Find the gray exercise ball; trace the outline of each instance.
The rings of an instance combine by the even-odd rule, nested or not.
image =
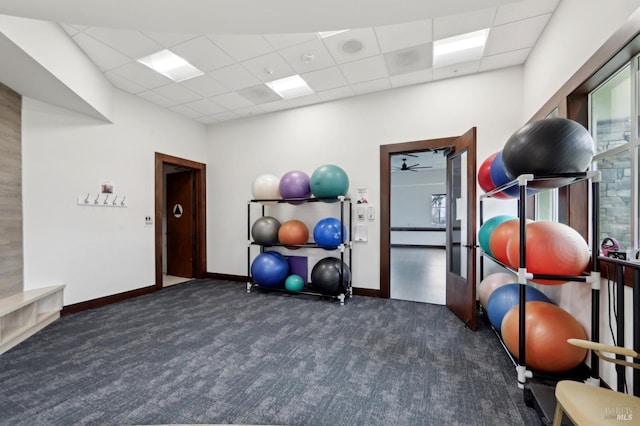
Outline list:
[[[251,229],[251,234],[254,241],[259,244],[271,244],[278,243],[278,233],[281,223],[276,218],[269,216],[264,216],[255,221]]]
[[[311,280],[310,287],[314,290],[320,293],[330,295],[337,295],[345,292],[350,282],[350,271],[348,266],[338,258],[334,257],[327,257],[322,259],[314,265],[311,274]],[[340,279],[341,263],[342,265],[342,282]]]

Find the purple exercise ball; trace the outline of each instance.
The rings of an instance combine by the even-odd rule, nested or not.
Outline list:
[[[298,170],[291,170],[281,177],[279,185],[279,190],[282,198],[308,198],[311,196],[310,183],[310,177],[305,173]],[[291,204],[301,204],[301,201],[290,201]]]

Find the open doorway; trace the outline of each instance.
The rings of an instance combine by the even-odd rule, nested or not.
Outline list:
[[[206,168],[205,164],[163,154],[155,153],[155,231],[156,287],[160,288],[191,279],[204,277],[206,273],[206,203],[205,194]]]

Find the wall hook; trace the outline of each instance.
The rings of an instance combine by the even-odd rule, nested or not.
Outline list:
[[[125,201],[126,197],[125,195],[120,203],[121,206],[124,206]]]
[[[94,204],[98,204],[98,201],[100,197],[100,194],[98,194],[94,201]]]
[[[86,199],[85,197],[84,203],[87,204],[89,203],[89,199],[90,195],[88,192]]]
[[[112,205],[116,206],[114,205],[116,205],[116,200],[117,202],[118,197],[116,194],[115,197],[112,203]]]
[[[103,203],[105,205],[109,204],[108,203],[109,194],[107,194]]]

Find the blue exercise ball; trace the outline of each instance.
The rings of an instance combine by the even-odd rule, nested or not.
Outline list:
[[[349,187],[349,180],[345,171],[337,165],[329,164],[318,167],[313,173],[310,178],[310,189],[313,195],[317,198],[333,198],[346,195]]]
[[[497,288],[493,291],[489,297],[486,308],[489,319],[492,325],[500,332],[503,318],[508,311],[513,307],[519,305],[520,299],[519,300],[520,284],[516,283],[510,283]],[[553,303],[546,295],[534,287],[527,285],[525,292],[525,301],[540,301],[549,303]]]
[[[287,277],[285,281],[285,288],[290,291],[297,292],[299,292],[303,290],[305,284],[303,279],[300,275],[294,274],[292,274]]]
[[[330,217],[319,220],[314,227],[313,233],[314,241],[320,246],[332,249],[338,247],[339,245],[347,240],[347,229],[337,218]]]
[[[503,161],[503,151],[499,151],[490,166],[490,173],[491,181],[494,183],[495,187],[498,187],[512,181],[514,178],[509,177],[506,172]],[[504,190],[503,193],[511,197],[519,197],[520,191],[520,186],[516,184]],[[527,188],[527,195],[533,195],[537,191]]]
[[[289,264],[286,258],[280,253],[272,251],[268,251],[258,255],[252,263],[250,269],[253,280],[259,285],[266,287],[278,287],[282,285],[290,272]]]
[[[499,215],[491,218],[484,222],[480,228],[478,234],[478,240],[479,244],[484,251],[489,255],[493,256],[491,252],[489,243],[491,235],[497,226],[505,221],[518,218],[516,216],[508,215]]]
[[[350,270],[348,266],[338,258],[334,257],[327,257],[322,259],[314,265],[311,274],[311,284],[312,289],[323,294],[330,295],[337,295],[345,292],[351,279],[350,274]]]

